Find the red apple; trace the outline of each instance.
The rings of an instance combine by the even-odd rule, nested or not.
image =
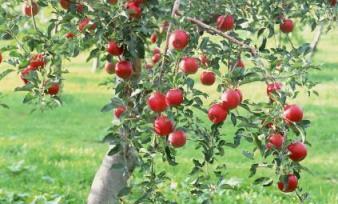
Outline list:
[[[153,51],[153,55],[157,54],[161,54],[161,50],[158,48],[154,48]]]
[[[47,94],[48,93],[50,95],[57,95],[60,89],[60,85],[57,83],[52,83],[48,88]]]
[[[221,104],[215,104],[211,106],[211,107],[208,111],[208,116],[209,120],[215,124],[218,124],[222,122],[226,119],[227,115],[227,111],[225,110]]]
[[[287,179],[285,187],[283,181],[279,181],[278,184],[278,186],[279,190],[280,190],[284,192],[292,192],[296,189],[298,184],[298,180],[296,176],[292,174],[288,174],[290,175],[287,175]]]
[[[104,68],[107,73],[110,74],[114,74],[115,72],[115,64],[113,63],[111,63],[107,61],[105,65],[105,68]]]
[[[279,92],[282,88],[282,83],[278,82],[273,82],[275,83],[268,84],[267,87],[267,95],[270,96],[271,94]]]
[[[155,64],[160,61],[161,57],[161,55],[159,54],[154,54],[152,58],[152,62]]]
[[[228,15],[226,16],[219,16],[217,19],[216,25],[219,30],[224,31],[228,31],[233,29],[234,27],[234,17],[232,15]]]
[[[161,136],[166,136],[171,133],[174,129],[174,124],[168,117],[161,115],[163,116],[159,116],[154,122],[154,129],[157,134]]]
[[[119,1],[117,0],[107,0],[107,3],[111,4],[115,4]]]
[[[149,98],[148,97],[147,103],[150,109],[155,112],[162,112],[167,108],[166,97],[161,92],[157,91],[153,93],[152,93]]]
[[[287,123],[292,122],[300,122],[303,118],[303,111],[298,105],[294,104],[290,105],[287,105],[285,106],[283,115],[284,119]]]
[[[45,58],[43,54],[35,54],[37,55],[33,55],[30,60],[30,66],[34,69],[44,68],[44,67],[46,63]]]
[[[289,153],[289,158],[294,161],[296,161],[298,162],[303,160],[307,155],[307,149],[305,145],[303,143],[299,142],[294,142],[296,143],[293,143],[288,146]]]
[[[33,69],[31,66],[29,66],[27,67],[21,71],[20,77],[21,79],[24,83],[25,84],[26,84],[30,81],[27,79],[27,77],[30,73],[30,72],[34,71],[34,67]]]
[[[79,21],[78,28],[79,31],[82,32],[88,29],[90,31],[94,31],[96,28],[96,24],[92,22],[91,23],[91,19],[87,17]]]
[[[228,89],[228,90],[224,92],[221,98],[223,106],[224,109],[228,110],[236,108],[241,102],[241,94],[239,94],[238,90],[232,89]]]
[[[0,65],[2,62],[3,58],[1,52],[0,53]]]
[[[206,55],[202,54],[203,55],[200,55],[199,59],[202,65],[207,66],[208,66],[208,63],[209,61]]]
[[[184,57],[181,61],[179,65],[180,69],[186,74],[193,74],[197,72],[199,65],[197,59],[192,57]]]
[[[337,0],[329,0],[330,5],[334,7],[335,5],[336,7],[337,1]]]
[[[169,43],[170,47],[177,50],[181,50],[185,48],[188,44],[189,40],[189,36],[185,31],[181,30],[177,30],[173,32],[172,32],[169,38]]]
[[[71,32],[69,32],[65,34],[65,37],[69,39],[71,39],[77,36],[73,33]]]
[[[238,59],[235,65],[235,67],[241,68],[245,68],[245,65],[241,59]]]
[[[106,49],[108,53],[114,56],[118,56],[122,54],[123,52],[123,47],[118,45],[118,43],[114,41],[109,41],[111,42],[108,42]]]
[[[130,18],[135,19],[137,19],[141,17],[142,11],[142,10],[136,2],[127,2],[126,7],[127,10],[130,17]]]
[[[239,96],[240,100],[240,104],[243,100],[243,96],[242,93],[239,89],[235,89],[235,90]]]
[[[170,134],[168,138],[169,143],[174,147],[177,148],[184,146],[186,143],[186,136],[184,131],[178,130],[179,131],[175,131],[171,133]]]
[[[156,43],[158,38],[156,33],[153,33],[150,38],[151,43],[154,43],[152,44]]]
[[[166,102],[168,106],[179,106],[183,101],[184,100],[183,93],[180,89],[176,88],[172,89],[171,89],[167,92],[166,97]]]
[[[203,71],[200,76],[200,80],[203,85],[213,85],[216,79],[215,73],[211,71]]]
[[[71,0],[59,0],[59,2],[62,8],[68,10],[69,9],[71,4]]]
[[[269,149],[272,147],[273,147],[277,149],[281,149],[282,146],[284,142],[284,136],[281,134],[279,133],[275,133],[271,135],[270,136],[268,140],[268,144],[267,145]]]
[[[114,114],[116,118],[120,118],[122,114],[126,111],[126,107],[122,105],[123,106],[119,106],[115,109]]]
[[[39,12],[39,8],[38,4],[33,1],[32,0],[32,4],[29,4],[31,3],[26,1],[23,5],[23,14],[30,17],[33,16],[34,16]]]
[[[84,5],[80,3],[77,3],[76,6],[76,11],[79,13],[83,13],[84,7]]]
[[[128,61],[123,60],[116,63],[115,68],[115,72],[117,76],[123,79],[126,79],[130,78],[133,72],[133,68],[132,63]]]
[[[280,30],[284,33],[289,33],[293,31],[294,25],[293,21],[289,19],[284,19],[282,23],[280,25]]]

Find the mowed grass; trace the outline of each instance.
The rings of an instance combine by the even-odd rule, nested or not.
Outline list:
[[[19,193],[27,193],[29,198],[25,202],[31,201],[36,196],[42,195],[50,199],[61,197],[60,203],[85,203],[86,198],[94,175],[108,146],[99,142],[105,132],[105,128],[109,126],[112,115],[108,113],[100,113],[100,108],[111,98],[111,91],[97,84],[108,76],[103,72],[95,74],[90,72],[90,64],[85,63],[82,56],[65,65],[71,70],[66,76],[62,96],[64,106],[51,111],[29,113],[32,107],[22,104],[23,94],[11,92],[16,86],[20,86],[21,82],[15,72],[0,83],[0,91],[5,93],[4,102],[10,105],[10,109],[0,109],[0,203],[4,201],[4,197],[10,198],[12,192],[19,196],[24,196]],[[338,125],[338,60],[337,56],[338,50],[338,30],[322,37],[314,62],[323,64],[321,71],[316,71],[311,74],[311,78],[322,83],[315,88],[320,94],[319,98],[315,96],[307,97],[304,93],[295,101],[303,106],[305,113],[305,118],[312,120],[312,125],[308,132],[308,138],[312,144],[308,156],[302,163],[307,167],[312,170],[313,174],[303,172],[300,184],[311,196],[310,203],[338,203],[338,165],[337,161],[338,149]],[[239,178],[243,181],[237,191],[229,190],[214,202],[219,203],[298,203],[295,194],[287,195],[279,192],[275,185],[265,188],[258,186],[252,185],[253,178],[248,178],[250,165],[254,162],[244,157],[240,151],[245,150],[251,150],[252,146],[244,142],[238,149],[228,148],[222,161],[227,163],[228,178]],[[190,144],[177,152],[179,166],[174,167],[158,164],[160,169],[164,168],[172,177],[174,182],[178,183],[178,189],[171,194],[181,203],[178,192],[183,188],[180,184],[189,170],[186,166],[191,164],[191,158],[197,155]],[[242,87],[245,97],[255,101],[266,100],[264,83],[258,83]],[[233,136],[233,129],[229,119],[223,129],[227,140],[231,140]],[[213,86],[206,89],[210,95],[210,100],[218,98],[218,94]],[[273,175],[273,171],[258,171],[258,175]],[[0,69],[4,69],[7,65],[1,65]],[[192,203],[187,199],[184,203]]]

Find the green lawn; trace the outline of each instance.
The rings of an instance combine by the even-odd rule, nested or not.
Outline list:
[[[66,75],[66,80],[63,94],[64,106],[51,111],[30,113],[31,107],[22,104],[22,93],[13,93],[12,90],[21,83],[16,73],[12,73],[7,79],[0,82],[0,91],[5,93],[4,102],[10,105],[10,109],[0,109],[0,204],[12,199],[6,203],[15,203],[14,200],[27,196],[31,200],[41,195],[51,199],[61,197],[60,203],[84,203],[94,174],[101,161],[102,157],[107,149],[106,145],[98,142],[109,125],[112,115],[108,113],[100,113],[100,108],[110,99],[111,91],[97,85],[108,75],[104,73],[94,74],[90,72],[90,64],[83,63],[83,56],[67,64],[71,73]],[[312,198],[311,203],[338,203],[338,165],[337,161],[338,149],[338,130],[337,126],[338,120],[338,57],[338,30],[323,37],[315,58],[315,63],[322,63],[323,70],[312,73],[311,77],[322,83],[315,89],[320,93],[320,97],[301,95],[296,101],[304,107],[306,118],[312,120],[312,126],[309,130],[308,137],[313,145],[309,150],[309,154],[303,164],[313,170],[313,175],[304,172],[300,183],[304,190],[309,192]],[[251,148],[246,143],[238,149],[227,149],[226,155],[224,159],[228,165],[229,177],[241,178],[243,182],[238,191],[227,191],[218,203],[296,203],[297,200],[293,194],[288,195],[278,192],[275,185],[267,188],[251,185],[253,179],[248,179],[249,169],[251,161],[242,156],[241,150]],[[195,153],[188,146],[178,153],[180,165],[176,167],[166,167],[168,172],[173,176],[177,183],[184,177],[186,170],[185,165],[190,162],[191,155]],[[253,85],[242,87],[245,97],[254,100],[265,100],[265,88],[262,84],[258,83]],[[217,98],[215,87],[210,87],[211,98]],[[228,130],[226,135],[230,140],[232,131]],[[232,125],[227,120],[226,128]],[[268,172],[258,172],[259,176]],[[0,69],[6,68],[3,64]]]

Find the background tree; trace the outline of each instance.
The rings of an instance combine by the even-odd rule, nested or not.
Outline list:
[[[276,182],[280,190],[286,192],[296,191],[297,196],[303,201],[307,196],[298,185],[300,173],[306,169],[299,162],[305,158],[307,145],[306,130],[310,122],[303,119],[303,111],[298,105],[289,103],[301,90],[311,94],[317,94],[312,89],[315,84],[308,77],[308,71],[318,68],[310,64],[306,59],[311,50],[311,45],[307,43],[296,45],[292,40],[293,27],[310,26],[312,30],[323,23],[329,30],[335,15],[335,1],[306,0],[301,2],[287,1],[224,1],[214,0],[198,2],[192,1],[141,0],[127,1],[70,1],[66,0],[26,1],[14,0],[2,3],[0,16],[2,40],[14,40],[16,44],[2,47],[1,51],[6,54],[4,61],[16,67],[24,85],[15,90],[27,92],[22,102],[35,104],[35,108],[43,110],[60,105],[63,76],[67,72],[62,62],[76,56],[82,51],[89,51],[88,60],[99,58],[107,71],[117,74],[104,84],[114,89],[114,95],[110,102],[101,109],[106,112],[114,111],[115,118],[104,140],[109,143],[110,147],[95,177],[88,200],[89,203],[115,203],[121,200],[128,202],[170,202],[168,196],[161,192],[161,185],[169,185],[169,178],[165,171],[156,168],[156,163],[161,162],[176,165],[175,152],[187,142],[192,144],[201,154],[192,159],[190,173],[185,181],[186,191],[195,196],[182,193],[181,197],[204,203],[213,202],[223,189],[235,186],[226,181],[224,155],[228,147],[234,148],[239,146],[242,138],[252,143],[252,152],[242,152],[246,157],[251,158],[258,153],[262,155],[262,161],[249,167],[252,177],[259,168],[268,168],[275,172],[275,177],[259,177],[254,182],[266,186]],[[242,95],[240,90],[245,84],[265,81],[267,88],[267,101],[250,101]],[[206,104],[207,93],[197,86],[191,75],[201,68],[205,69],[201,74],[201,83],[205,85],[216,83],[220,97],[212,100],[212,104]],[[237,129],[232,143],[222,132],[227,117]],[[142,179],[128,180],[134,173],[143,175]],[[211,122],[207,125],[200,125],[207,117]],[[210,4],[213,8],[210,14]]]

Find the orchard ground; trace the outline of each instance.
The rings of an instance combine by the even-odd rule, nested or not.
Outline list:
[[[0,109],[0,203],[6,203],[6,199],[17,198],[28,196],[31,200],[34,196],[42,195],[50,199],[61,197],[60,203],[84,203],[86,199],[93,177],[108,146],[100,142],[111,120],[112,114],[100,112],[100,108],[109,101],[112,91],[97,84],[109,76],[103,71],[96,74],[90,73],[90,64],[84,62],[84,55],[67,64],[70,74],[65,75],[65,85],[63,91],[64,106],[51,111],[30,113],[31,107],[21,103],[23,97],[22,93],[12,93],[13,88],[22,84],[16,72],[0,82],[0,90],[5,93],[4,102],[10,105],[10,109]],[[321,95],[308,97],[304,92],[295,102],[304,107],[305,117],[313,122],[308,132],[308,138],[312,144],[307,158],[301,163],[312,170],[312,174],[304,172],[300,181],[300,186],[312,196],[311,203],[338,203],[338,165],[337,161],[338,149],[338,127],[338,55],[338,29],[328,35],[324,35],[314,59],[315,63],[323,63],[322,70],[312,72],[311,77],[321,83],[315,88]],[[227,163],[228,178],[234,178],[242,180],[237,191],[229,190],[214,203],[297,203],[297,199],[294,194],[287,195],[278,191],[275,184],[270,187],[257,186],[252,184],[254,178],[248,178],[250,165],[255,162],[243,156],[242,151],[253,147],[243,140],[241,146],[236,149],[226,148],[222,161]],[[160,164],[159,169],[164,169],[175,179],[171,183],[177,183],[177,190],[173,189],[171,194],[175,200],[180,200],[175,192],[179,192],[182,187],[180,183],[188,172],[185,168],[186,164],[191,164],[191,158],[199,154],[188,145],[177,152],[179,166],[171,167]],[[240,87],[245,97],[255,101],[266,100],[265,86],[262,82],[253,85]],[[232,141],[234,130],[228,117],[224,129],[224,138],[228,141]],[[214,86],[204,88],[210,95],[210,101],[219,97]],[[261,175],[274,175],[270,170],[259,170],[256,178]],[[1,65],[0,69],[4,69],[8,65]],[[205,123],[210,123],[205,115]],[[260,155],[256,155],[255,160],[259,160]],[[198,82],[198,75],[193,76]]]

